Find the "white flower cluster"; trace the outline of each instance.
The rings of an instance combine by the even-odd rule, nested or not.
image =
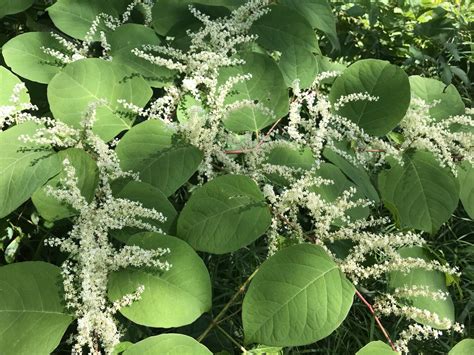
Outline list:
[[[22,123],[22,122],[36,120],[36,117],[25,111],[33,111],[39,109],[35,106],[30,103],[23,103],[20,98],[22,93],[26,93],[27,90],[25,84],[23,82],[16,84],[13,88],[12,93],[9,99],[9,105],[0,105],[0,131],[6,126]]]
[[[405,117],[400,124],[404,140],[399,149],[402,151],[412,148],[424,149],[432,152],[439,162],[441,166],[450,168],[454,175],[457,175],[457,163],[461,158],[474,164],[474,142],[472,131],[474,128],[474,120],[468,115],[453,116],[443,120],[438,121],[431,117],[429,112],[430,108],[438,106],[439,101],[429,105],[424,101],[418,98],[412,98],[412,103]]]

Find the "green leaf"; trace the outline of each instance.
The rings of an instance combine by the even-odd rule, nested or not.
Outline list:
[[[150,28],[142,25],[129,23],[119,27],[108,36],[108,41],[111,47],[110,54],[113,58],[113,62],[124,65],[133,73],[138,73],[153,87],[162,87],[172,82],[175,73],[167,68],[153,64],[146,60],[138,57],[131,52],[134,48],[142,49],[142,45],[160,45],[160,41],[155,32]]]
[[[431,233],[435,233],[443,223],[449,219],[456,208],[459,200],[459,183],[448,169],[440,167],[438,162],[429,151],[417,151],[404,155],[404,166],[394,163],[391,169],[382,171],[379,175],[378,181],[379,188],[383,202],[392,212],[403,227],[418,229]]]
[[[288,113],[289,104],[288,91],[281,72],[276,64],[269,56],[257,53],[244,53],[241,57],[245,60],[245,64],[240,66],[224,68],[219,78],[219,82],[222,86],[228,78],[238,75],[252,74],[252,78],[248,80],[235,85],[231,94],[227,96],[225,103],[230,104],[240,100],[246,100],[257,101],[273,111],[275,117],[270,116],[260,110],[246,107],[230,112],[224,122],[225,127],[233,132],[257,131],[270,125]]]
[[[117,100],[121,99],[143,108],[152,96],[152,91],[143,78],[131,76],[126,68],[120,65],[100,59],[91,58],[81,60],[68,64],[58,75],[53,78],[48,86],[48,99],[51,110],[55,118],[75,127],[80,127],[80,124],[89,105],[102,99],[107,100],[107,105],[97,108],[96,122],[93,129],[102,139],[109,141],[122,131],[131,128],[134,115],[118,104]]]
[[[393,351],[391,347],[387,344],[381,341],[372,341],[366,345],[357,352],[356,355],[391,355],[400,354],[397,352]]]
[[[156,2],[152,10],[153,26],[156,32],[160,35],[164,36],[168,34],[173,27],[179,23],[186,25],[193,21],[194,17],[189,10],[189,5],[193,4],[194,6],[199,5],[215,6],[217,7],[224,6],[232,9],[242,5],[242,0],[182,0],[178,1],[172,0],[161,0]]]
[[[252,26],[251,33],[258,36],[257,41],[262,47],[269,51],[277,51],[284,53],[289,49],[295,46],[304,48],[313,53],[320,53],[317,39],[313,29],[306,19],[297,12],[288,7],[280,5],[271,6],[271,11],[260,18]]]
[[[397,288],[401,288],[405,286],[412,287],[410,286],[424,287],[433,292],[438,291],[447,292],[446,279],[444,274],[438,271],[428,270],[421,268],[417,268],[405,273],[397,271],[389,273],[389,287],[393,289]],[[450,295],[445,300],[433,299],[432,297],[420,296],[411,296],[405,298],[405,303],[423,310],[427,310],[438,315],[441,319],[446,318],[455,323],[454,305]],[[426,250],[421,247],[412,247],[399,250],[399,254],[404,258],[412,257],[413,258],[419,258],[428,261],[433,259]],[[422,324],[428,325],[440,329],[446,329],[435,324],[437,323],[427,322],[418,318],[413,319]]]
[[[469,338],[463,340],[458,343],[449,351],[448,355],[471,355],[474,351],[474,339]]]
[[[243,303],[242,314],[245,339],[246,343],[260,343],[272,346],[297,346],[309,344],[324,338],[333,332],[342,322],[346,318],[353,301],[354,287],[345,277],[334,262],[321,247],[308,244],[301,244],[285,248],[264,262],[251,283]]]
[[[0,267],[0,352],[5,355],[28,354],[50,354],[58,345],[69,324],[73,321],[73,317],[66,312],[64,305],[61,275],[59,267],[43,262],[22,262]]]
[[[178,218],[178,236],[186,241],[196,250],[219,254],[232,252],[249,244],[265,233],[271,222],[271,215],[263,195],[254,181],[248,177],[239,175],[225,175],[214,179],[197,189],[191,196]]]
[[[439,100],[441,102],[429,110],[431,116],[438,121],[445,119],[451,116],[460,115],[464,114],[465,110],[465,107],[461,97],[454,85],[446,85],[440,81],[434,79],[417,76],[411,76],[409,77],[412,94],[417,97],[424,100],[429,104],[432,104],[435,100]]]
[[[213,355],[206,347],[187,335],[179,334],[161,334],[161,335],[149,337],[135,344],[124,352],[124,355],[179,355]]]
[[[14,104],[10,101],[13,94],[13,90],[17,84],[21,84],[23,82],[19,78],[10,72],[9,70],[2,66],[0,66],[0,82],[2,88],[0,92],[0,106],[10,106]],[[30,97],[28,93],[23,89],[19,97],[19,104],[25,104],[30,102]]]
[[[461,163],[458,169],[458,179],[460,187],[460,199],[462,203],[464,208],[470,217],[474,220],[474,166],[467,161]]]
[[[192,323],[202,314],[210,309],[212,300],[211,293],[211,283],[209,274],[203,261],[189,245],[180,239],[155,233],[141,233],[133,236],[128,240],[127,245],[136,245],[148,250],[160,248],[170,248],[170,254],[164,257],[172,266],[169,271],[153,270],[148,268],[136,269],[131,268],[112,273],[109,279],[108,290],[109,298],[113,301],[136,291],[137,287],[143,285],[145,289],[141,296],[140,300],[134,302],[129,306],[119,310],[125,317],[138,324],[153,327],[169,328],[182,326]]]
[[[377,203],[380,201],[377,191],[373,185],[368,174],[362,166],[356,165],[353,164],[337,153],[329,148],[326,147],[323,151],[323,156],[333,164],[339,168],[356,186],[358,191],[359,191],[365,195],[365,197]]]
[[[297,149],[284,146],[277,146],[270,151],[266,160],[265,161],[266,164],[289,167],[294,169],[309,170],[314,166],[315,160],[313,155],[311,149],[307,148],[301,149]],[[281,185],[286,185],[289,183],[287,179],[277,173],[270,173],[272,174],[267,174],[268,178],[274,182]]]
[[[320,194],[322,198],[328,202],[333,202],[338,198],[342,196],[344,191],[356,186],[348,180],[338,167],[329,163],[322,163],[316,173],[321,178],[334,181],[334,184],[328,185],[314,186],[309,189],[309,191]],[[347,211],[347,215],[354,221],[360,219],[364,219],[369,216],[369,211],[368,207],[359,207],[361,206],[352,208]],[[358,191],[356,191],[355,195],[350,199],[354,201],[365,197]],[[336,221],[336,225],[340,225],[341,221]]]
[[[283,75],[287,87],[291,87],[293,82],[298,78],[299,82],[300,88],[305,89],[309,88],[318,74],[318,63],[315,55],[306,48],[301,46],[291,46],[281,56],[278,62],[278,65]]]
[[[296,11],[308,21],[312,27],[320,30],[326,34],[334,49],[339,50],[340,48],[340,44],[337,36],[336,25],[336,18],[332,10],[328,0],[282,0],[280,3]]]
[[[166,221],[163,223],[153,220],[148,220],[147,222],[156,227],[161,229],[164,233],[175,233],[176,225],[177,212],[174,207],[160,190],[146,183],[138,181],[131,181],[113,191],[116,198],[125,198],[130,200],[140,202],[145,207],[152,208],[161,213],[166,217]],[[140,231],[136,228],[127,227],[121,230],[113,232],[114,237],[124,242],[132,235]]]
[[[2,52],[5,62],[14,72],[22,77],[32,81],[47,84],[56,74],[60,72],[62,68],[62,64],[57,61],[57,59],[45,53],[41,47],[57,50],[61,52],[65,51],[64,47],[60,45],[58,41],[52,37],[50,33],[44,32],[27,32],[14,37],[3,45]]]
[[[34,1],[35,0],[0,0],[0,18],[5,17],[3,16],[14,14],[25,11],[26,10],[33,5]]]
[[[103,0],[99,1],[93,0],[82,0],[79,2],[75,0],[58,0],[51,6],[46,9],[55,26],[60,30],[70,36],[77,39],[83,40],[86,34],[89,30],[93,22],[99,14],[104,13],[116,17],[121,18],[121,14],[125,11],[131,0]],[[109,30],[101,20],[97,27],[97,34],[101,31],[107,32]]]
[[[50,147],[41,146],[31,143],[26,144],[19,140],[20,135],[33,135],[39,127],[36,123],[27,122],[8,129],[0,133],[0,196],[2,196],[2,202],[0,205],[0,218],[9,214],[30,198],[34,191],[48,181],[48,179],[57,174],[60,170],[60,166],[58,157]]]
[[[78,181],[78,187],[88,202],[92,201],[99,178],[99,174],[97,166],[95,162],[83,149],[71,148],[58,153],[58,158],[61,162],[68,159],[72,167],[74,167]],[[48,221],[54,221],[73,216],[79,213],[71,207],[51,196],[47,192],[46,186],[50,186],[57,189],[61,184],[60,180],[66,178],[66,173],[64,170],[46,183],[48,184],[35,191],[32,197],[32,201],[40,215]]]
[[[168,128],[160,121],[155,120],[142,123],[132,128],[123,138],[117,147],[117,154],[119,158],[122,169],[126,171],[130,170],[139,173],[141,181],[148,183],[156,187],[167,196],[171,195],[191,177],[197,170],[203,158],[202,152],[198,149],[191,145],[175,146],[171,145],[172,131]]]
[[[378,101],[358,100],[347,103],[339,109],[336,113],[351,120],[365,130],[366,133],[376,136],[380,136],[384,135],[393,129],[403,118],[410,104],[410,86],[408,77],[402,69],[385,61],[373,59],[364,59],[356,62],[350,66],[335,80],[330,92],[329,98],[332,104],[335,104],[341,97],[356,93],[367,93],[373,96],[378,97]]]

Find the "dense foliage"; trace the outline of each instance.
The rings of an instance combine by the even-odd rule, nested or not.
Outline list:
[[[412,1],[242,0],[0,0],[0,250],[0,353],[5,355],[65,353],[82,354],[274,354],[313,353],[374,355],[395,353],[474,354],[473,314],[474,122],[471,109],[472,7],[469,2]]]

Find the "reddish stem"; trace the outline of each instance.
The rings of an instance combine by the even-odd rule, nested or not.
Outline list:
[[[240,154],[252,152],[252,151],[257,149],[260,148],[260,147],[270,135],[276,127],[281,120],[281,118],[276,121],[265,135],[257,144],[254,148],[238,150],[225,150],[224,153],[227,154]]]
[[[359,298],[367,307],[372,315],[373,315],[376,322],[378,326],[389,343],[391,347],[395,353],[397,351],[395,346],[393,342],[388,334],[386,330],[383,326],[380,320],[375,313],[375,312],[372,306],[363,296],[358,290],[355,290],[356,294]]]

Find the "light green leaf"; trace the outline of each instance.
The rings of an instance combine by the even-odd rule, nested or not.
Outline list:
[[[196,250],[219,254],[232,252],[249,244],[265,233],[271,222],[271,215],[268,207],[265,203],[264,197],[255,182],[246,176],[236,175],[224,175],[216,178],[195,190],[182,211],[178,220],[178,236],[186,241]]]
[[[2,53],[6,63],[17,75],[32,81],[47,84],[55,75],[61,71],[62,65],[57,59],[45,53],[41,47],[49,48],[63,52],[66,50],[61,46],[57,40],[52,37],[50,33],[44,32],[27,32],[14,37],[4,44],[2,49]]]
[[[294,169],[309,170],[315,165],[315,160],[311,150],[312,149],[306,148],[300,150],[284,146],[277,146],[270,151],[266,160],[265,161],[266,164],[281,166],[285,166]],[[281,185],[287,185],[289,181],[278,173],[270,173],[272,174],[267,174],[268,178],[277,183]]]
[[[272,346],[297,346],[309,344],[324,338],[333,332],[342,322],[346,317],[353,301],[354,287],[345,277],[334,262],[321,247],[308,244],[300,244],[283,249],[263,263],[250,285],[249,289],[244,299],[242,313],[245,339],[246,343],[260,343]]]
[[[337,166],[349,179],[353,181],[359,191],[364,194],[366,198],[378,203],[380,200],[377,191],[373,185],[368,174],[362,166],[356,165],[350,162],[334,151],[326,147],[323,152],[323,156],[333,164]]]
[[[320,53],[317,39],[313,29],[306,19],[297,12],[288,7],[280,5],[271,6],[271,11],[262,17],[254,23],[251,29],[251,33],[258,35],[257,42],[264,48],[269,51],[277,51],[284,53],[290,48],[295,46],[304,48],[313,53]]]
[[[4,17],[4,16],[18,13],[26,10],[33,5],[34,1],[35,0],[0,0],[0,18]]]
[[[430,114],[434,119],[439,121],[452,116],[465,114],[465,107],[461,97],[455,86],[451,84],[447,86],[442,82],[435,79],[425,78],[418,76],[411,76],[409,77],[412,94],[417,97],[424,100],[429,104],[432,104],[435,100],[439,100],[440,103],[429,109]]]
[[[474,353],[474,339],[469,338],[463,340],[458,343],[449,351],[448,355],[470,355]]]
[[[171,252],[163,258],[173,266],[167,271],[131,268],[112,273],[109,279],[108,290],[109,298],[113,301],[133,292],[142,284],[145,288],[140,299],[129,306],[119,310],[123,315],[135,323],[147,326],[165,328],[178,327],[192,323],[202,314],[210,309],[212,300],[211,293],[211,283],[209,274],[203,261],[188,244],[177,238],[156,233],[141,233],[133,236],[128,240],[127,245],[136,245],[148,250],[160,248],[169,248]]]
[[[393,351],[391,347],[387,344],[381,341],[372,341],[366,345],[357,352],[356,355],[395,355],[400,353]]]
[[[434,292],[438,291],[447,292],[446,281],[445,275],[438,271],[427,270],[422,268],[417,268],[405,273],[397,271],[389,273],[389,287],[393,289],[397,288],[417,286],[418,288],[425,287],[430,291]],[[453,302],[450,296],[445,299],[434,299],[428,296],[411,296],[405,298],[406,304],[435,313],[442,319],[446,318],[454,323],[455,319],[454,307]],[[421,247],[412,247],[399,250],[399,254],[404,258],[420,258],[427,261],[432,260],[428,252]],[[445,327],[441,327],[435,323],[418,318],[413,319],[422,324],[428,325],[438,329],[446,329]]]
[[[141,180],[154,186],[164,193],[167,197],[171,195],[181,186],[195,173],[201,162],[203,156],[200,150],[190,145],[176,146],[171,146],[171,140],[173,132],[161,122],[155,120],[142,123],[134,127],[125,135],[117,147],[117,152],[122,169],[129,170],[139,173]]]
[[[131,51],[136,48],[142,49],[142,45],[159,45],[160,41],[155,32],[150,28],[143,25],[129,23],[119,27],[108,36],[108,40],[111,47],[110,54],[113,58],[113,62],[126,66],[133,73],[139,73],[152,87],[162,87],[173,81],[174,74],[171,70],[151,63],[135,55]]]
[[[289,105],[288,91],[281,72],[276,64],[269,56],[257,53],[245,53],[242,56],[246,63],[240,66],[225,68],[223,69],[219,78],[219,82],[222,86],[228,78],[238,75],[252,74],[252,78],[248,80],[235,85],[231,94],[227,96],[225,103],[230,104],[240,100],[246,100],[257,101],[273,111],[275,117],[270,116],[258,109],[246,107],[230,112],[224,122],[225,127],[233,132],[257,131],[270,125],[280,118],[287,114]]]
[[[318,63],[315,55],[306,48],[301,46],[293,46],[288,48],[285,52],[283,52],[278,62],[278,65],[283,75],[287,87],[291,87],[293,82],[298,78],[299,82],[300,88],[305,89],[309,88],[314,81],[318,72]]]
[[[58,153],[58,158],[61,162],[68,159],[72,167],[74,167],[78,181],[77,185],[83,195],[89,203],[94,198],[95,189],[98,183],[99,175],[98,169],[95,162],[83,149],[71,148]],[[71,207],[60,201],[54,197],[48,194],[46,186],[50,186],[57,189],[61,184],[60,180],[66,178],[66,173],[64,170],[46,183],[48,184],[35,191],[32,197],[32,201],[40,215],[48,221],[54,221],[73,216],[79,213]]]
[[[59,267],[43,262],[21,262],[0,267],[0,353],[7,355],[33,354],[42,355],[50,354],[58,345],[69,324],[73,321],[73,317],[66,312],[61,288],[62,280]]]
[[[130,181],[123,186],[114,189],[114,195],[118,198],[125,198],[130,200],[140,202],[145,207],[154,209],[159,212],[160,212],[166,217],[166,221],[163,223],[153,220],[147,220],[147,222],[156,227],[161,229],[164,233],[174,234],[176,227],[177,212],[174,207],[160,190],[146,183],[137,181]],[[114,237],[124,242],[132,235],[140,231],[136,228],[127,227],[121,230],[113,232]]]
[[[458,169],[458,179],[460,187],[460,199],[462,203],[464,208],[470,217],[474,220],[474,166],[467,161],[461,163]]]
[[[125,67],[101,59],[91,58],[81,60],[68,64],[58,75],[53,78],[48,86],[48,99],[51,110],[55,118],[75,127],[80,127],[80,124],[89,105],[102,99],[107,100],[107,105],[97,108],[96,122],[93,129],[102,139],[109,141],[122,131],[131,128],[134,115],[118,104],[117,100],[121,99],[143,108],[152,96],[152,91],[143,78],[131,75]]]
[[[10,72],[9,70],[2,66],[0,66],[0,81],[1,85],[0,96],[0,106],[9,106],[13,105],[11,98],[13,94],[14,89],[17,84],[21,84],[23,82],[19,78]],[[30,102],[30,98],[28,93],[26,90],[22,90],[19,97],[19,104],[25,104]]]
[[[124,355],[213,355],[206,347],[190,337],[182,334],[161,334],[161,335],[149,337],[139,342],[128,349],[124,353]]]
[[[391,169],[382,171],[379,175],[378,180],[379,188],[383,202],[400,222],[401,226],[425,231],[431,233],[435,233],[443,223],[449,219],[456,208],[459,200],[459,183],[448,169],[440,167],[438,162],[429,151],[417,151],[407,154],[404,158],[404,166],[394,163]]]
[[[336,113],[351,120],[365,130],[366,133],[376,136],[380,136],[384,135],[393,129],[403,118],[409,106],[410,100],[410,86],[408,77],[402,69],[385,61],[373,59],[364,59],[356,62],[350,66],[335,80],[330,92],[330,101],[334,105],[341,97],[356,93],[367,93],[373,96],[378,97],[378,101],[358,100],[347,103],[339,109]]]
[[[335,184],[328,185],[314,186],[309,189],[309,191],[320,194],[322,198],[328,202],[333,202],[338,198],[342,196],[344,191],[356,186],[348,180],[338,167],[329,163],[321,163],[320,168],[317,170],[316,175],[328,180],[332,180]],[[351,219],[353,221],[360,219],[364,219],[369,216],[369,211],[368,207],[355,207],[348,210],[347,214]],[[365,197],[357,190],[355,194],[352,198],[354,201]],[[342,221],[336,221],[336,225],[340,225]]]
[[[0,196],[2,196],[2,202],[0,205],[0,218],[9,214],[30,198],[34,191],[47,182],[49,178],[60,172],[60,166],[57,154],[49,147],[41,146],[31,143],[26,144],[19,140],[20,135],[33,135],[39,127],[36,123],[27,122],[8,129],[0,133]]]
[[[332,10],[328,0],[282,0],[280,3],[296,11],[308,21],[312,27],[320,30],[326,34],[333,47],[338,51],[340,48],[340,44],[337,36],[336,25],[336,18]]]
[[[58,0],[51,6],[47,8],[49,16],[57,28],[71,37],[83,40],[86,34],[89,30],[93,22],[99,14],[104,13],[116,17],[121,18],[121,14],[125,11],[127,6],[130,4],[130,0],[83,0],[79,1],[73,0]],[[107,32],[109,30],[104,24],[103,19],[97,26],[97,34],[101,31]]]

